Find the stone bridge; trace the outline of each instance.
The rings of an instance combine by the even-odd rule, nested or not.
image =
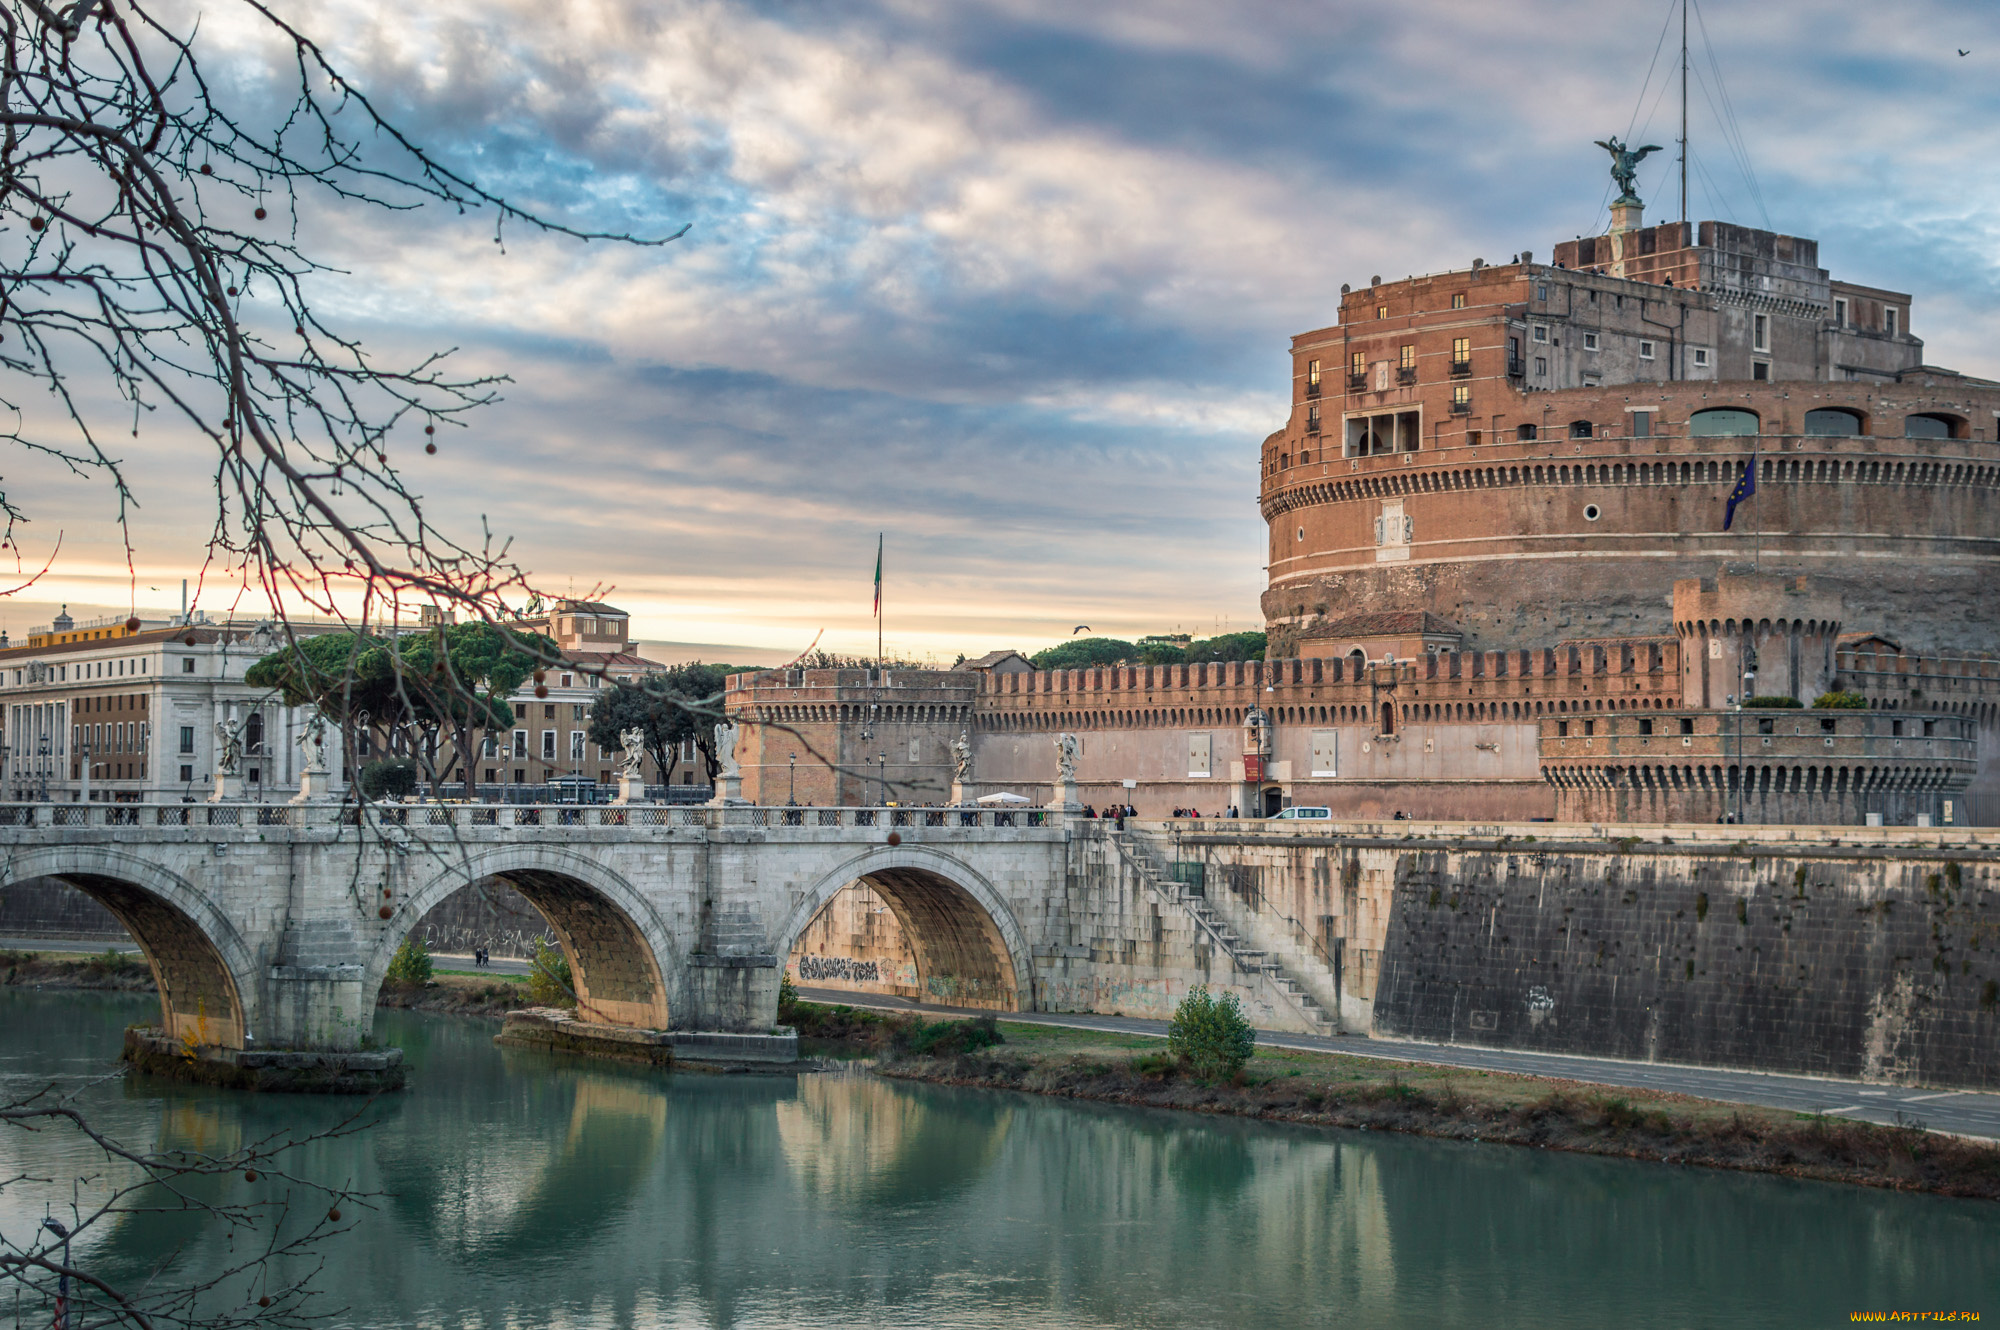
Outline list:
[[[1071,832],[1058,812],[977,810],[435,805],[357,809],[332,805],[0,805],[1,884],[52,877],[98,900],[137,938],[159,980],[165,1033],[183,1042],[222,1048],[358,1049],[371,1031],[379,986],[396,949],[428,910],[469,885],[504,881],[545,915],[571,961],[580,1021],[653,1030],[767,1032],[775,1025],[780,973],[796,938],[834,893],[860,880],[890,905],[917,950],[919,973],[948,978],[960,1004],[1010,1010],[1034,1007],[1034,954],[1059,948]]]

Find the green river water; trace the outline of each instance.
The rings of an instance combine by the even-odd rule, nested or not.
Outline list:
[[[380,1195],[323,1247],[318,1284],[344,1327],[826,1327],[1259,1326],[1628,1328],[1838,1326],[1863,1310],[1973,1310],[2000,1319],[2000,1207],[1747,1175],[1380,1134],[1310,1130],[885,1082],[860,1073],[793,1077],[666,1075],[494,1047],[491,1022],[383,1012],[376,1034],[408,1051],[410,1089],[377,1102],[366,1131],[306,1147],[293,1169]],[[81,1089],[80,1102],[98,1124],[132,1144],[223,1150],[274,1131],[311,1132],[354,1110],[354,1101],[234,1094],[115,1078]],[[11,1092],[56,1081],[73,1089],[110,1069],[123,1025],[157,1014],[151,999],[0,990],[0,1070]],[[77,1177],[118,1173],[74,1134],[0,1132],[0,1176],[39,1175],[0,1190],[0,1224],[16,1243]],[[181,1217],[130,1216],[79,1251],[89,1268],[128,1281],[165,1260],[172,1275],[208,1270],[226,1257],[224,1235]]]

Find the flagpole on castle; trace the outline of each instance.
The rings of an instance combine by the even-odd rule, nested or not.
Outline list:
[[[883,559],[885,533],[878,533],[878,557],[875,572],[875,613],[878,629],[878,672],[881,668],[883,660],[882,595]]]

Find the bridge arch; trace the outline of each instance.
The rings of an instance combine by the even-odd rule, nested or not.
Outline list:
[[[683,992],[680,966],[666,927],[639,889],[595,859],[555,845],[521,843],[441,857],[403,896],[373,945],[364,976],[364,990],[371,1004],[397,948],[430,910],[459,891],[488,880],[501,880],[530,902],[550,924],[570,962],[580,1018],[591,1023],[653,1029],[668,1029],[670,1000]]]
[[[9,855],[5,880],[10,883],[50,877],[90,897],[114,916],[138,943],[153,973],[162,1004],[161,1029],[172,1037],[204,1045],[241,1049],[256,1032],[259,962],[227,914],[186,879],[149,861],[105,845],[76,844],[24,848]]]
[[[954,991],[925,994],[948,1005],[995,1007],[1004,1011],[1033,1009],[1032,957],[1025,935],[1002,895],[985,876],[958,858],[922,844],[896,846],[877,846],[836,866],[808,887],[781,924],[774,940],[781,964],[785,963],[807,927],[840,890],[859,881],[875,892],[892,910],[915,955],[920,985],[951,977]]]

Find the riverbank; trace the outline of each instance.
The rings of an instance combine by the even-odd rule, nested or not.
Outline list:
[[[1932,1132],[1917,1119],[1896,1127],[1648,1091],[1613,1090],[1588,1083],[1448,1067],[1392,1064],[1334,1054],[1260,1048],[1234,1082],[1208,1085],[1185,1074],[1158,1039],[1001,1021],[996,1027],[1003,1045],[936,1056],[908,1049],[908,1027],[934,1029],[913,1018],[850,1012],[829,1023],[829,1029],[867,1015],[852,1046],[878,1056],[877,1072],[890,1078],[1318,1126],[1412,1134],[1760,1173],[1958,1197],[2000,1200],[2000,1147]],[[814,1017],[801,1010],[801,1036]]]
[[[102,954],[0,951],[0,985],[37,988],[137,992],[157,991],[150,967],[140,956],[108,950]]]

